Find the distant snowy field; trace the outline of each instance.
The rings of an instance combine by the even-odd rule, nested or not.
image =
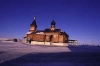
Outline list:
[[[33,45],[18,43],[20,42],[0,42],[0,66],[100,66],[100,47],[98,46],[73,46],[63,47],[47,46],[40,46],[34,45],[33,47]]]

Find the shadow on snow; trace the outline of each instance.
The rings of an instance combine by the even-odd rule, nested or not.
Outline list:
[[[56,63],[62,62],[66,62],[77,63],[82,65],[83,63],[83,66],[87,66],[85,65],[92,66],[100,66],[100,62],[99,64],[100,58],[100,53],[96,52],[92,53],[93,52],[74,52],[76,50],[72,49],[75,47],[69,47],[69,48],[72,52],[65,52],[51,53],[36,53],[38,52],[34,53],[26,54],[26,55],[16,58],[12,60],[6,61],[0,64],[0,66],[9,66],[7,65],[12,66],[21,66],[25,64],[31,63],[36,64],[37,64],[41,63],[39,64],[44,63],[53,63],[58,62]],[[90,64],[87,64],[88,63]]]

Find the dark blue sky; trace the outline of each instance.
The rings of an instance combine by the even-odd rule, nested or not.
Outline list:
[[[76,39],[80,42],[78,43],[92,43],[92,39],[95,44],[100,44],[100,1],[98,0],[0,0],[0,37],[13,38],[22,38],[28,31],[33,20],[33,17],[36,16],[36,19],[38,27],[37,29],[40,30],[44,30],[46,28],[50,28],[50,24],[53,19],[55,20],[56,24],[56,28],[59,28],[63,30],[61,31],[66,31],[69,35],[70,37],[68,38],[72,39]]]

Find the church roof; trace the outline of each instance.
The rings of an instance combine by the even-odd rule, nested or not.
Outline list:
[[[36,20],[33,20],[33,21],[30,26],[36,26],[37,28]]]
[[[36,16],[34,16],[34,20],[33,21],[30,25],[30,26],[34,26],[37,27],[36,20]]]
[[[60,35],[65,35],[69,37],[69,35],[65,32],[60,32]]]
[[[44,34],[44,30],[38,30],[34,33],[37,34]]]
[[[44,32],[60,32],[61,30],[62,29],[57,29],[53,30],[49,29],[45,29]]]

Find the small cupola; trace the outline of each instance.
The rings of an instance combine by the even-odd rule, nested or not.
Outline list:
[[[55,25],[56,24],[54,20],[51,22],[51,25]]]
[[[55,26],[56,24],[54,20],[51,22],[51,30],[55,30]]]

